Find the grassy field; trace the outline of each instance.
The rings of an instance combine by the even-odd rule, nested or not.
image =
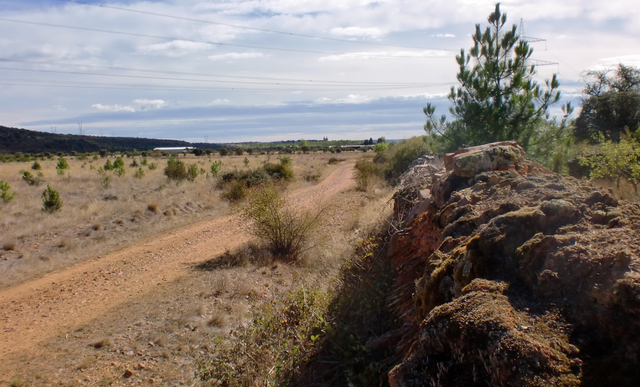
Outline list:
[[[168,157],[148,158],[145,166],[141,157],[133,158],[123,157],[126,173],[119,177],[111,171],[101,173],[97,172],[109,160],[112,164],[116,157],[79,160],[73,157],[66,157],[70,168],[61,175],[56,172],[57,159],[37,161],[42,168],[38,171],[31,169],[33,162],[16,162],[0,164],[0,179],[8,183],[16,196],[9,203],[0,202],[0,287],[5,287],[88,258],[99,255],[141,239],[193,222],[232,211],[232,206],[222,199],[217,184],[218,178],[211,176],[210,167],[215,160],[223,161],[219,175],[229,171],[258,168],[266,162],[278,162],[278,155],[252,155],[216,157],[180,155],[179,159],[187,165],[196,164],[199,174],[194,182],[184,182],[178,185],[164,176],[163,170],[167,164]],[[327,162],[334,154],[311,153],[289,155],[296,178],[288,184],[291,189],[315,183],[336,168]],[[42,193],[48,185],[59,193],[64,205],[60,211],[51,214],[42,211]],[[30,171],[35,178],[40,172],[42,183],[30,186],[22,177],[24,171]],[[361,153],[349,152],[339,155],[340,159],[354,160],[363,157]],[[145,175],[138,178],[133,175],[140,167]],[[157,168],[149,169],[154,163]],[[104,183],[108,176],[109,184]],[[131,166],[135,162],[139,167]]]

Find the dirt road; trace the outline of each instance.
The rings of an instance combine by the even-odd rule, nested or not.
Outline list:
[[[191,226],[139,242],[130,246],[61,271],[50,273],[39,279],[33,280],[0,291],[0,375],[14,369],[16,360],[27,354],[36,356],[43,351],[38,344],[76,327],[94,320],[112,308],[159,289],[166,283],[186,274],[191,264],[213,258],[247,241],[248,237],[236,215],[227,215],[195,224]],[[340,166],[319,184],[292,191],[288,199],[298,208],[313,207],[335,200],[335,196],[353,185],[353,164],[345,164]]]

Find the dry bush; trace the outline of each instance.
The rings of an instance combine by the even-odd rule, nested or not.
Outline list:
[[[248,204],[243,212],[243,216],[249,223],[249,229],[252,234],[262,240],[275,259],[287,262],[296,262],[300,260],[302,254],[309,246],[309,241],[313,228],[318,225],[320,213],[314,216],[307,214],[299,214],[288,208],[284,197],[278,188],[273,185],[267,185],[253,192]]]

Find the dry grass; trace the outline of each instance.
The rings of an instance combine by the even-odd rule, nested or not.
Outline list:
[[[3,244],[3,249],[6,251],[10,251],[15,250],[16,246],[16,243],[14,242],[6,242],[4,243]]]
[[[148,164],[155,163],[158,167],[152,171],[145,167],[145,175],[141,180],[133,177],[134,168],[126,167],[127,173],[120,178],[107,171],[110,181],[108,188],[102,184],[105,176],[96,172],[107,160],[77,160],[73,157],[67,157],[70,167],[68,176],[58,176],[55,169],[57,159],[40,161],[44,182],[59,192],[64,204],[61,210],[54,214],[43,214],[41,200],[42,186],[32,186],[23,181],[20,171],[29,169],[32,162],[1,164],[0,179],[7,181],[18,194],[13,201],[3,206],[3,215],[0,219],[0,234],[8,244],[18,241],[13,249],[23,258],[0,260],[0,271],[6,274],[0,278],[0,287],[5,287],[75,263],[147,237],[206,218],[227,213],[230,209],[215,188],[216,179],[200,174],[193,183],[185,182],[177,186],[162,174],[168,158],[148,158]],[[309,175],[325,177],[336,168],[328,163],[331,154],[300,154],[291,156],[296,179],[289,185],[292,189],[315,183],[302,178]],[[207,171],[215,159],[223,162],[220,173],[244,168],[244,156],[207,157],[179,156],[188,164],[194,164]],[[249,168],[256,168],[268,161],[277,162],[278,155],[249,155]],[[340,157],[355,158],[361,154],[344,154]],[[40,255],[48,257],[47,261],[39,260]],[[130,165],[131,159],[125,159],[125,165]]]

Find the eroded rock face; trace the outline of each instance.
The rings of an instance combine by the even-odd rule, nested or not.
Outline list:
[[[636,386],[640,377],[640,206],[620,201],[582,181],[554,174],[520,157],[517,144],[502,144],[467,149],[444,160],[449,171],[433,182],[429,200],[418,204],[423,210],[410,221],[405,232],[396,237],[391,258],[399,274],[394,305],[406,323],[406,332],[397,349],[402,361],[388,374],[391,386],[601,386],[605,385]],[[507,155],[514,165],[498,160],[493,155]]]

